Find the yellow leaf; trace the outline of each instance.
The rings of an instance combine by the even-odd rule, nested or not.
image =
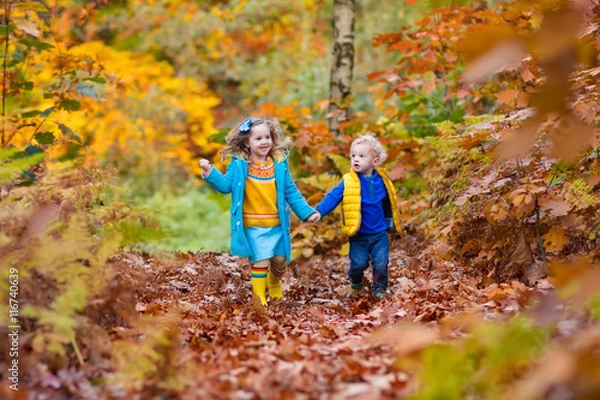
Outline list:
[[[347,242],[340,248],[339,253],[341,255],[348,255],[349,251],[349,242]]]
[[[519,206],[520,204],[524,202],[526,194],[525,193],[521,193],[514,197],[513,202],[513,203],[515,206]]]
[[[560,252],[569,242],[569,238],[567,232],[563,229],[559,227],[552,227],[549,232],[544,235],[543,234],[544,246],[547,252]]]
[[[507,218],[508,214],[508,204],[502,199],[498,199],[500,200],[487,203],[484,209],[484,215],[488,221],[492,224],[502,221]]]
[[[314,252],[315,251],[311,248],[304,248],[301,253],[303,257],[308,258],[312,256]]]

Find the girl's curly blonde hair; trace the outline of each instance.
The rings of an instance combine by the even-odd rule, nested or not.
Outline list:
[[[226,145],[221,151],[221,158],[224,160],[228,155],[232,155],[247,159],[250,159],[251,155],[250,149],[247,146],[251,133],[253,127],[263,124],[266,124],[269,128],[273,145],[269,154],[272,157],[277,160],[281,159],[285,156],[286,150],[293,146],[293,142],[291,138],[284,135],[283,129],[276,119],[260,118],[248,118],[231,130],[226,138]],[[240,127],[246,124],[250,119],[250,129],[241,132]]]

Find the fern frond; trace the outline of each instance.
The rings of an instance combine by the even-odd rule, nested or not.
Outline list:
[[[339,176],[328,173],[323,173],[325,174],[316,175],[304,178],[301,178],[296,181],[300,182],[300,183],[309,185],[319,190],[324,192],[328,192],[332,189],[339,184],[341,178]]]
[[[326,156],[331,159],[334,163],[339,172],[342,174],[348,173],[350,170],[350,161],[348,157],[340,155],[334,154],[330,154]]]
[[[0,185],[9,183],[21,175],[25,171],[42,161],[45,157],[45,153],[37,153],[29,156],[19,157],[19,151],[15,149],[0,149]]]

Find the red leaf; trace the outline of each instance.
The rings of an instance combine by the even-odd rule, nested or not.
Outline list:
[[[369,81],[377,78],[387,73],[385,72],[387,71],[378,71],[371,73],[367,75],[367,80],[369,80]]]

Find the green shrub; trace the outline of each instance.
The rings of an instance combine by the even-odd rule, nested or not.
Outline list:
[[[229,216],[228,209],[230,200],[229,196],[216,194],[207,188],[196,188],[189,184],[177,194],[166,191],[157,192],[153,196],[137,200],[138,205],[151,215],[158,220],[166,236],[155,244],[162,250],[187,252],[227,250],[229,245]]]

